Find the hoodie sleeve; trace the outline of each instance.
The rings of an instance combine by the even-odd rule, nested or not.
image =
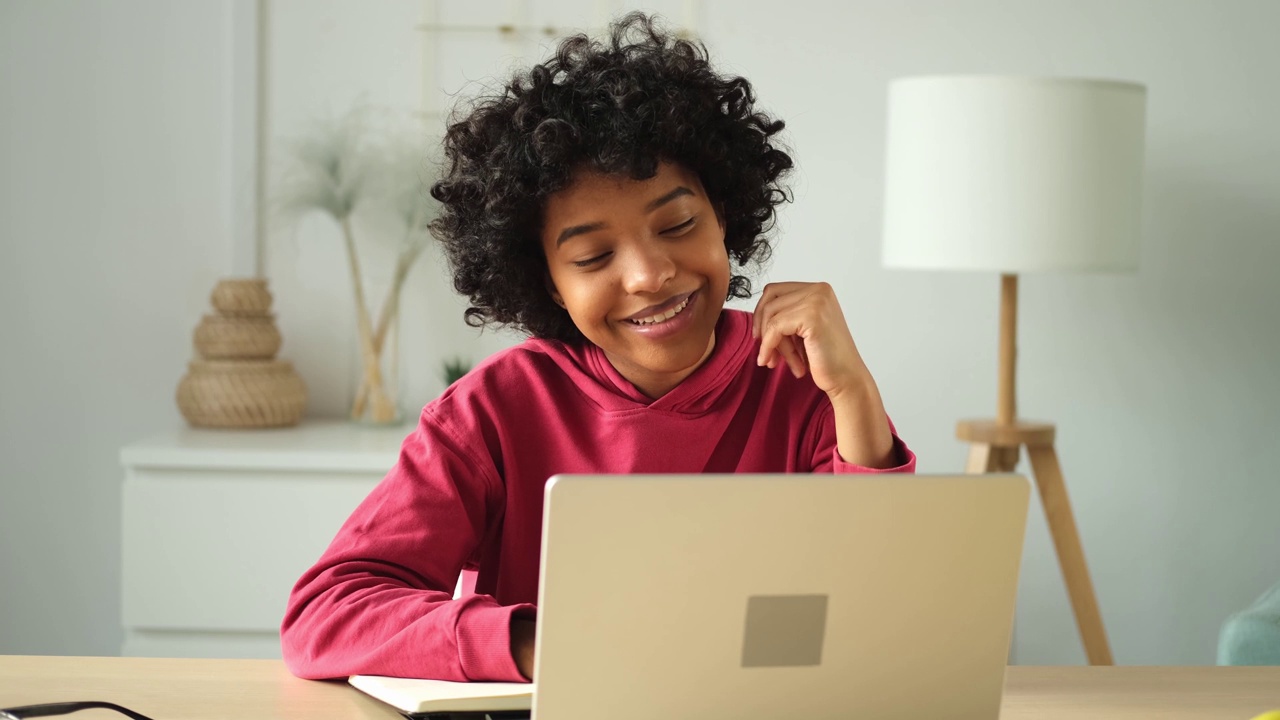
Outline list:
[[[293,674],[313,680],[367,674],[463,681],[523,681],[509,650],[511,617],[533,617],[534,605],[501,606],[489,595],[472,595],[455,600],[452,595],[461,569],[500,521],[505,494],[491,460],[474,458],[428,410],[416,430],[404,441],[398,463],[351,515],[318,562],[302,576],[291,591],[281,630],[283,657]]]

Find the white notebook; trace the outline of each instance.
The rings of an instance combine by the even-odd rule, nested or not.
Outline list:
[[[419,714],[426,713],[527,711],[531,709],[534,685],[529,683],[483,682],[458,682],[365,675],[357,675],[349,677],[349,683],[361,691],[398,709],[403,713]]]

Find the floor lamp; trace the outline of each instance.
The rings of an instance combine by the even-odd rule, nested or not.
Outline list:
[[[1089,664],[1112,665],[1112,658],[1054,445],[1055,425],[1018,419],[1015,398],[1016,321],[1019,274],[1047,271],[1131,271],[1136,269],[1140,226],[1146,90],[1143,86],[1124,82],[1054,78],[974,76],[938,76],[897,79],[889,86],[883,251],[885,265],[894,268],[999,272],[1001,285],[997,411],[995,419],[959,421],[956,436],[971,445],[967,472],[1012,472],[1025,446]]]

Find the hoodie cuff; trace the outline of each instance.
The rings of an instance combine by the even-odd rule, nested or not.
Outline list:
[[[529,604],[505,606],[479,604],[471,607],[459,615],[455,630],[460,664],[464,675],[471,681],[527,682],[519,670],[511,653],[510,642],[510,627],[512,618],[517,616],[530,619],[536,618],[536,606]]]
[[[852,464],[847,462],[840,456],[838,448],[833,450],[834,457],[833,472],[839,474],[914,473],[916,468],[916,456],[895,433],[893,437],[893,456],[896,460],[894,466],[886,468],[875,468]]]

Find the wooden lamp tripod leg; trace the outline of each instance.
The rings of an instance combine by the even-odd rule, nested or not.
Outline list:
[[[1052,435],[1052,426],[1021,424],[1004,430],[1004,434],[1026,434],[1030,441],[1025,444],[1035,481],[1088,661],[1092,665],[1112,665],[1113,660],[1054,445],[1045,439]],[[962,438],[971,440],[966,473],[974,474],[1012,472],[1016,466],[1020,447],[1007,440],[979,441],[973,436],[995,434],[982,430],[1000,426],[968,422],[960,424]]]
[[[1054,446],[1050,445],[1028,445],[1027,449],[1034,477],[1058,558],[1088,661],[1092,665],[1113,665],[1113,660],[1065,485]]]
[[[993,472],[991,464],[994,457],[993,448],[990,444],[984,443],[972,443],[970,446],[968,460],[964,471],[968,474],[984,474],[989,472]]]
[[[1011,472],[1016,468],[1019,457],[1019,446],[1002,446],[976,442],[971,444],[969,455],[965,469],[966,474],[1000,473]]]

